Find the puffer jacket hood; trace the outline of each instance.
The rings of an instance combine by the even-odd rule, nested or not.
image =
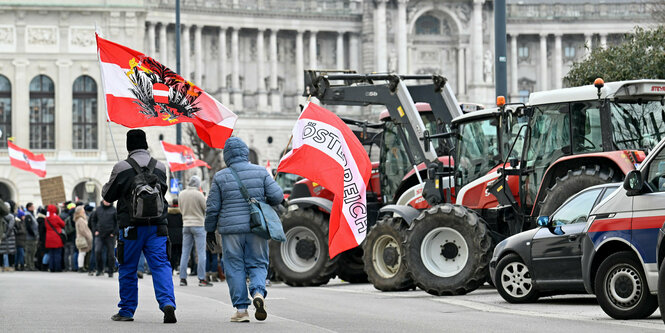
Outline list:
[[[239,138],[235,137],[231,137],[227,139],[224,148],[223,155],[226,166],[230,166],[235,163],[242,162],[249,162],[249,149],[247,145]]]

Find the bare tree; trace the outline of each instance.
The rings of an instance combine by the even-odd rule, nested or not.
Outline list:
[[[224,167],[222,156],[222,150],[220,149],[210,147],[198,137],[196,130],[192,124],[186,124],[186,134],[189,138],[193,152],[202,160],[209,164],[211,168],[210,170],[202,166],[202,174],[205,180],[209,183],[216,172],[220,170]],[[208,171],[207,177],[205,176]]]

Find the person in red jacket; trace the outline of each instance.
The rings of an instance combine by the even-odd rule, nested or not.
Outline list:
[[[54,205],[47,205],[47,214],[45,226],[46,232],[45,247],[49,252],[49,268],[51,272],[61,272],[62,268],[61,264],[62,260],[62,253],[64,245],[60,236],[60,234],[66,223],[58,216],[58,208]]]

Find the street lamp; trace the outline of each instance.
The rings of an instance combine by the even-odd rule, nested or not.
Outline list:
[[[96,186],[95,182],[91,179],[90,179],[85,183],[85,187],[87,194],[88,192],[88,197],[90,202],[94,202],[95,200],[93,197],[96,187]]]

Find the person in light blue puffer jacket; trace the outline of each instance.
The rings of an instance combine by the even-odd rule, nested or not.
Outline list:
[[[250,302],[248,297],[246,279],[249,275],[249,291],[253,298],[253,303],[256,309],[255,319],[264,320],[267,315],[264,304],[267,293],[265,288],[268,266],[268,241],[250,232],[249,206],[240,191],[239,186],[229,168],[233,168],[236,172],[252,198],[273,205],[279,204],[283,199],[283,191],[268,173],[265,168],[249,162],[249,147],[238,137],[231,137],[225,143],[224,158],[227,168],[216,173],[211,184],[206,206],[205,228],[207,232],[218,231],[222,236],[223,262],[233,305],[237,310],[230,320],[236,322],[245,322],[250,320],[247,311]]]

